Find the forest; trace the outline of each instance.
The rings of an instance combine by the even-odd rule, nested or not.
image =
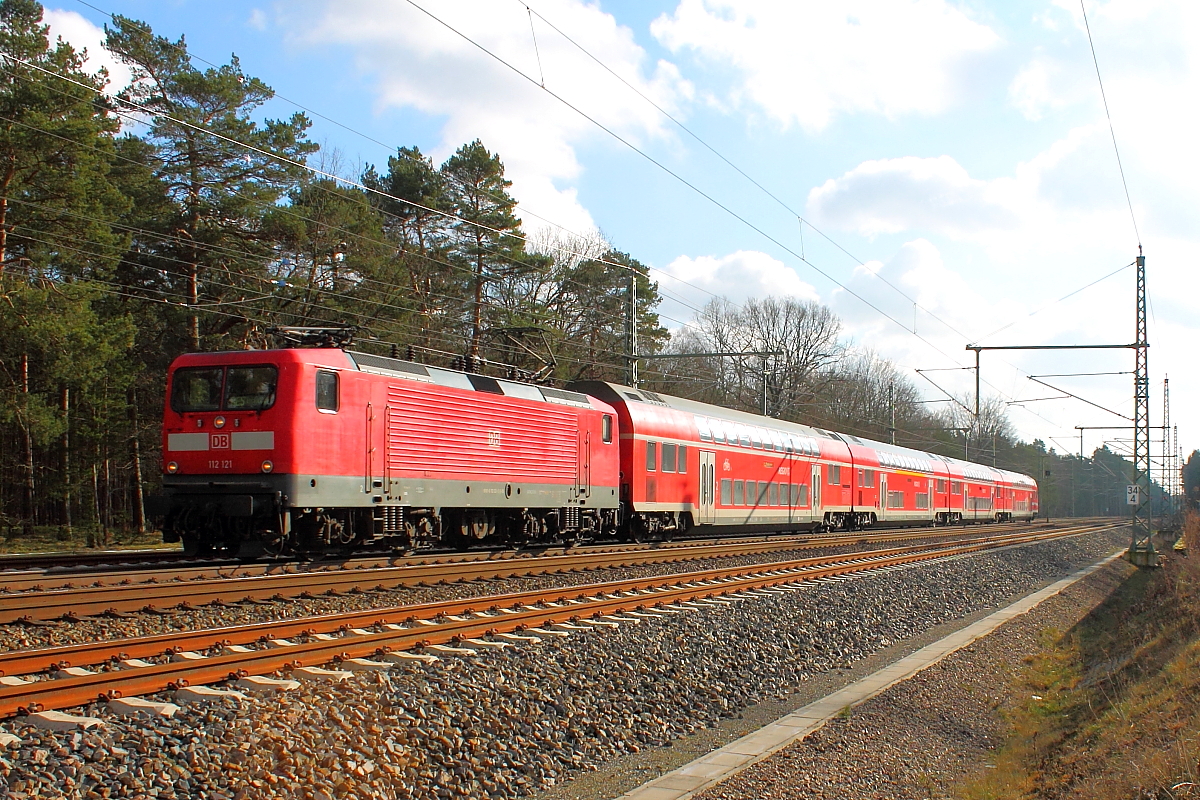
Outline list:
[[[642,355],[664,356],[639,363],[641,386],[972,460],[1035,475],[1043,485],[1043,507],[1051,516],[1120,513],[1129,464],[1108,449],[1083,459],[1016,438],[1000,398],[984,398],[977,418],[970,399],[931,405],[892,363],[847,338],[836,315],[817,303],[782,297],[757,298],[740,305],[716,297],[675,331],[656,314],[662,297],[652,269],[596,232],[525,233],[501,156],[478,139],[465,143],[439,164],[416,147],[399,147],[386,163],[351,171],[342,155],[309,139],[310,118],[300,111],[270,116],[282,103],[260,79],[244,73],[237,58],[213,67],[189,56],[186,41],[157,35],[144,22],[113,16],[104,46],[132,71],[130,86],[111,86],[106,72],[91,73],[68,43],[50,40],[35,0],[1,0],[0,5],[0,522],[9,540],[49,529],[64,539],[86,529],[100,542],[153,528],[141,509],[158,482],[162,394],[166,367],[181,352],[279,347],[279,327],[353,328],[357,349],[559,384],[582,378],[629,382],[631,338]],[[774,353],[766,357],[683,357],[709,352]]]

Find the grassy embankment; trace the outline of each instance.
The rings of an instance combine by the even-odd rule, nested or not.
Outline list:
[[[1101,800],[1200,798],[1200,603],[1200,516],[1190,515],[1183,534],[1189,555],[1169,554],[1162,569],[1139,571],[1105,602],[1069,631],[1045,631],[1045,651],[1026,660],[1026,666],[1009,694],[1014,699],[1002,709],[1011,732],[983,777],[962,790],[968,800],[1014,800],[1018,798],[1063,798]]]

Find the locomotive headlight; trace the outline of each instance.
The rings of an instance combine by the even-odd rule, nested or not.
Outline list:
[[[174,474],[178,472],[179,466],[177,462],[172,461],[167,463],[166,467],[166,471],[170,474]]]
[[[213,423],[214,427],[219,429],[224,427],[226,421],[223,416],[218,416],[214,418]]]
[[[264,460],[261,465],[261,471],[264,473],[271,473],[273,470],[273,465],[272,461],[268,460]]]

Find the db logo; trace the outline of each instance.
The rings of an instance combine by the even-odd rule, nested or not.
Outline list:
[[[230,449],[230,434],[226,433],[212,433],[210,436],[210,449]]]

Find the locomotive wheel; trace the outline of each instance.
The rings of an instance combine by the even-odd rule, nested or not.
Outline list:
[[[201,547],[199,534],[189,531],[181,535],[183,554],[189,558],[193,558],[199,555]]]
[[[480,541],[495,533],[495,525],[485,510],[471,510],[463,513],[460,528],[461,535],[464,539]]]
[[[269,558],[277,558],[293,553],[293,544],[291,536],[275,531],[265,532],[260,538],[263,555]]]

